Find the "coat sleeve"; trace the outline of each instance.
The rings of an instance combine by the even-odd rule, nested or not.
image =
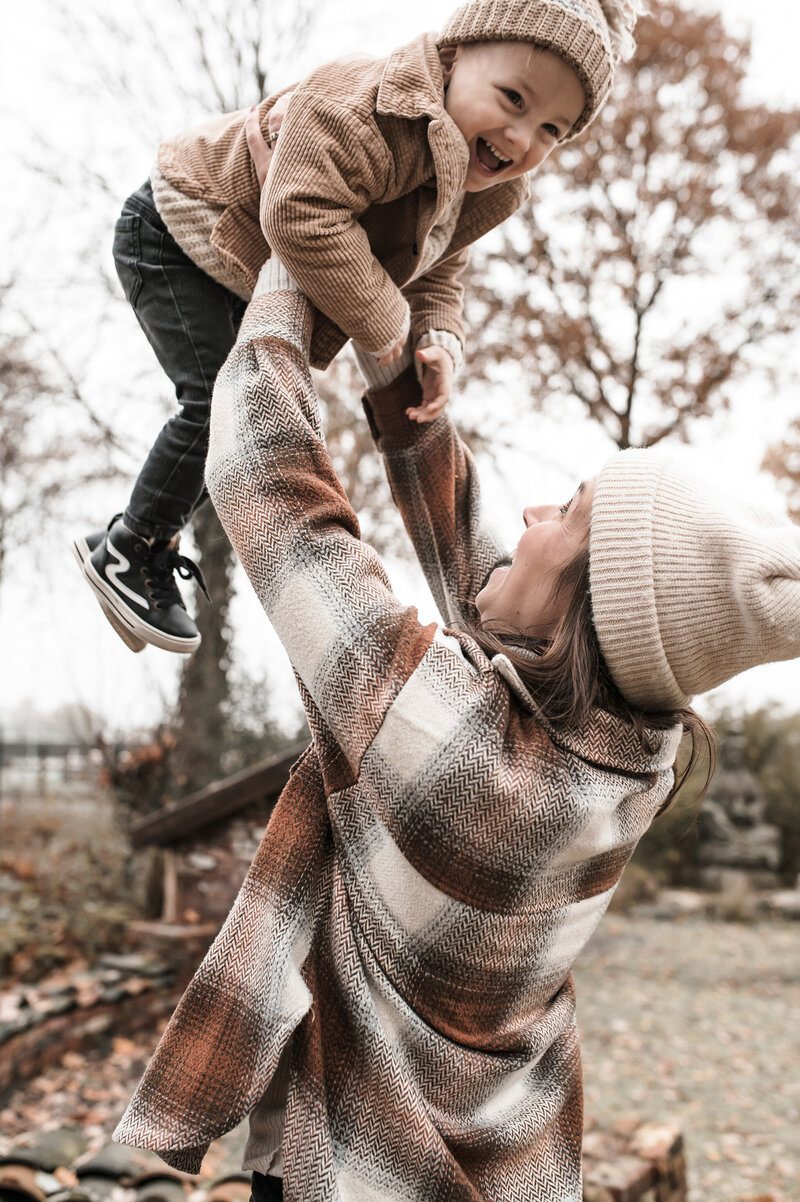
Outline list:
[[[504,549],[482,520],[478,477],[473,457],[446,413],[429,424],[418,424],[405,417],[405,409],[419,404],[422,395],[412,366],[390,385],[369,391],[364,399],[366,414],[383,458],[391,489],[419,561],[446,625],[456,625],[465,618],[474,618],[473,601]]]
[[[373,253],[358,217],[375,201],[386,193],[393,168],[389,149],[375,125],[311,90],[296,90],[282,125],[267,183],[261,198],[260,219],[267,241],[313,304],[349,336],[373,354],[392,344],[408,329],[409,304]]]
[[[206,476],[208,491],[231,541],[288,654],[300,682],[312,730],[324,730],[326,745],[337,747],[336,763],[323,765],[328,788],[344,788],[355,779],[363,754],[383,721],[386,712],[432,642],[436,626],[421,627],[415,609],[403,605],[394,597],[377,553],[360,539],[358,522],[335,473],[321,433],[317,402],[307,365],[313,311],[302,293],[282,291],[256,297],[247,309],[236,344],[219,375],[214,390]]]
[[[461,278],[469,257],[469,247],[465,247],[435,263],[428,272],[404,286],[403,292],[409,302],[411,313],[411,341],[415,346],[422,335],[431,330],[448,331],[456,337],[462,349],[464,344],[463,307],[464,289]]]

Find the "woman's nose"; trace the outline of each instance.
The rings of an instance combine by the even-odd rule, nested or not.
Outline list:
[[[545,521],[551,520],[558,511],[558,506],[528,506],[523,511],[523,520],[526,527]]]

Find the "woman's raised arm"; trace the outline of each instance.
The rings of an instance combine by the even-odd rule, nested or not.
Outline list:
[[[359,524],[335,473],[322,436],[316,399],[307,364],[313,312],[307,299],[283,276],[288,288],[255,296],[245,315],[236,344],[216,381],[206,475],[208,490],[233,545],[300,678],[310,725],[331,736],[342,752],[335,763],[323,764],[329,789],[346,787],[356,777],[362,756],[383,721],[385,713],[431,644],[436,627],[421,627],[414,608],[404,606],[393,596],[384,570],[374,550],[360,540]],[[261,276],[283,272],[281,266],[267,264]]]
[[[363,401],[376,443],[381,451],[393,495],[445,624],[452,625],[472,616],[471,606],[488,573],[504,553],[498,540],[482,522],[479,485],[475,461],[446,413],[424,426],[408,419],[405,410],[419,405],[421,393],[413,368],[408,369],[391,384],[369,391]]]

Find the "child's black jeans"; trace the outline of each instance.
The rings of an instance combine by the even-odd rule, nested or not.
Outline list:
[[[117,271],[127,297],[166,374],[174,384],[180,408],[159,433],[135,483],[123,520],[130,530],[144,537],[169,538],[184,526],[195,508],[205,499],[204,472],[207,451],[211,396],[215,379],[234,342],[247,303],[208,276],[179,247],[156,211],[149,180],[127,199],[115,228],[114,255]]]

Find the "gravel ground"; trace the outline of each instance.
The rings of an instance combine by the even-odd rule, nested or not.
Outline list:
[[[675,1117],[687,1141],[692,1202],[800,1202],[800,924],[768,923],[746,926],[695,918],[669,922],[637,917],[608,915],[580,961],[576,976],[584,1056],[587,1114],[602,1123],[634,1116],[654,1121]],[[152,1035],[103,1041],[89,1054],[68,1053],[60,1064],[16,1093],[0,1113],[0,1152],[46,1128],[80,1126],[96,1149],[109,1137],[156,1043]],[[239,1167],[245,1132],[243,1126],[214,1144],[204,1165],[204,1177]]]
[[[586,1112],[600,1121],[637,1115],[653,1120],[675,1116],[685,1134],[690,1176],[690,1202],[800,1202],[800,925],[779,923],[733,924],[698,918],[670,921],[615,915],[607,916],[580,961],[575,974],[585,1070]]]

